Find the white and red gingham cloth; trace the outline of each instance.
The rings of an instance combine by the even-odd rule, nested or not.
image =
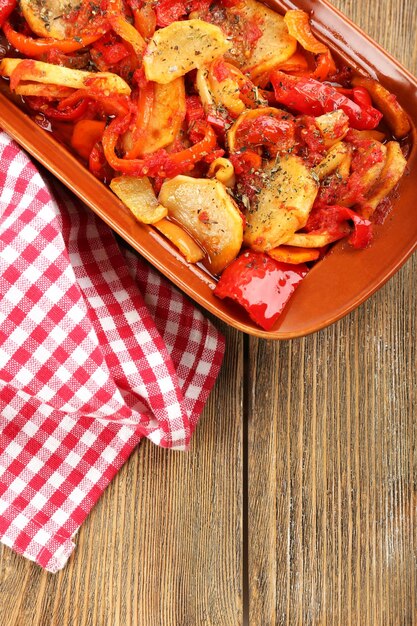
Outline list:
[[[74,547],[72,538],[104,490],[143,436],[166,448],[185,449],[219,371],[224,349],[223,338],[212,325],[172,286],[133,252],[120,247],[109,228],[55,181],[41,175],[32,162],[6,134],[0,131],[0,541],[53,573],[63,567]]]

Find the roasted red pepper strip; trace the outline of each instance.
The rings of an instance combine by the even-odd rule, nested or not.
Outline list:
[[[193,11],[198,11],[202,13],[208,10],[212,0],[160,0],[155,3],[156,21],[158,27],[164,27],[176,21],[180,20]],[[223,4],[228,5],[224,1]]]
[[[126,154],[126,159],[132,159],[137,158],[145,148],[148,132],[148,127],[151,120],[155,97],[155,87],[153,82],[149,81],[145,81],[140,86],[137,102],[136,111],[131,131],[132,133],[132,147]]]
[[[376,109],[371,106],[362,106],[351,100],[331,86],[320,82],[312,78],[290,76],[275,70],[271,75],[271,82],[273,86],[277,102],[297,112],[317,116],[340,109],[346,113],[351,127],[359,130],[376,128],[382,119],[382,114]]]
[[[87,111],[91,100],[85,99],[81,99],[72,107],[61,108],[60,106],[56,107],[51,106],[50,103],[46,104],[44,99],[40,98],[43,103],[38,101],[39,99],[28,97],[27,102],[32,109],[41,111],[48,119],[71,122],[79,120]]]
[[[195,132],[200,132],[203,136],[199,142],[177,153],[167,153],[164,148],[141,159],[124,159],[117,156],[115,150],[120,136],[129,129],[129,117],[121,117],[113,120],[104,131],[102,143],[106,158],[113,169],[130,175],[170,177],[192,170],[195,164],[209,154],[215,147],[217,138],[211,126],[203,121],[197,121],[194,126]]]
[[[187,12],[186,3],[182,0],[161,0],[155,4],[156,21],[157,27],[165,27],[176,21],[177,21],[186,16]]]
[[[221,298],[229,297],[244,307],[253,321],[267,331],[271,329],[298,285],[308,272],[307,266],[303,264],[297,265],[291,265],[276,261],[265,254],[252,251],[247,251],[234,260],[223,272],[214,290],[214,294]]]
[[[269,153],[274,156],[280,151],[287,151],[294,147],[296,141],[295,136],[295,125],[289,114],[283,113],[282,117],[263,114],[245,121],[240,125],[236,134],[236,150],[240,150],[244,148],[251,148],[257,146],[263,146],[268,149]]]
[[[151,38],[155,31],[156,27],[156,15],[155,10],[152,5],[152,0],[127,0],[127,4],[130,6],[133,16],[135,27],[145,40]]]
[[[105,126],[105,122],[97,120],[79,120],[74,126],[72,136],[70,141],[71,145],[78,154],[88,162],[91,153],[94,147],[101,139]]]
[[[372,242],[372,225],[370,221],[363,218],[354,211],[346,207],[338,205],[332,205],[317,209],[313,209],[305,228],[310,233],[321,234],[324,230],[335,236],[346,237],[346,222],[353,221],[353,230],[348,238],[348,242],[355,248],[360,249],[366,248]]]
[[[188,125],[189,125],[198,120],[201,120],[205,118],[205,114],[203,106],[200,97],[196,95],[186,96],[186,121]]]
[[[36,39],[25,35],[14,30],[7,19],[3,25],[4,33],[11,46],[22,53],[26,56],[32,58],[37,58],[41,56],[46,52],[56,49],[66,53],[77,51],[98,40],[103,34],[103,29],[96,33],[67,40],[60,40],[49,38],[40,38]]]
[[[0,0],[0,27],[4,26],[3,25],[17,5],[17,0]]]
[[[122,42],[116,40],[114,36],[108,33],[94,44],[93,49],[96,54],[100,55],[102,62],[108,67],[114,66],[122,60],[129,56],[130,52]]]
[[[106,160],[102,146],[100,143],[96,143],[92,149],[88,160],[89,164],[89,169],[95,177],[105,183],[109,183],[111,180],[114,174],[112,169]]]
[[[372,106],[372,100],[368,92],[365,88],[361,87],[355,87],[350,89],[346,88],[336,87],[336,90],[340,93],[348,97],[361,106]]]
[[[313,78],[319,81],[323,81],[327,79],[329,75],[336,74],[337,68],[330,51],[329,50],[325,53],[317,55],[316,67],[313,74]]]

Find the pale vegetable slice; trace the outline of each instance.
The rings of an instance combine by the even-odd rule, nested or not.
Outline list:
[[[131,211],[138,221],[147,224],[154,224],[164,218],[168,213],[167,209],[159,203],[156,197],[150,180],[146,177],[141,178],[130,176],[122,176],[111,179],[110,186],[113,191]]]
[[[282,245],[278,247],[268,251],[268,255],[280,262],[292,264],[298,264],[305,263],[317,260],[320,255],[320,251],[314,248],[297,248],[287,245]]]
[[[337,176],[342,180],[346,181],[350,175],[352,159],[352,153],[349,151],[345,156],[341,163],[339,165],[337,169]]]
[[[38,83],[28,81],[19,83],[14,90],[17,95],[26,96],[35,96],[56,99],[64,98],[74,93],[74,89],[67,87],[63,87],[59,85],[55,85]]]
[[[12,78],[14,71],[18,70],[19,77],[19,81],[28,81],[49,84],[59,85],[76,89],[97,89],[109,94],[114,93],[129,95],[131,91],[130,87],[122,78],[115,74],[108,72],[90,72],[82,70],[74,69],[34,60],[10,58],[3,58],[0,64],[0,75]]]
[[[359,139],[369,139],[378,141],[382,142],[386,139],[386,135],[384,132],[376,130],[362,130],[350,129],[350,134],[355,135]]]
[[[315,122],[321,132],[326,148],[330,148],[336,143],[343,139],[349,130],[349,117],[341,110],[337,110],[322,115],[315,118]]]
[[[211,178],[215,178],[225,185],[227,187],[233,188],[235,184],[235,180],[234,167],[232,163],[229,159],[223,157],[219,157],[210,164],[209,169],[207,175]]]
[[[262,34],[256,43],[244,71],[249,71],[252,79],[276,67],[284,62],[292,56],[296,50],[297,46],[297,40],[289,34],[288,29],[283,17],[276,12],[255,0],[247,0],[239,9],[243,16],[249,22],[253,20],[257,23],[259,23]]]
[[[181,227],[165,218],[152,225],[163,234],[170,242],[174,244],[189,263],[196,263],[200,261],[204,258],[204,253],[188,233]]]
[[[182,76],[172,81],[169,85],[161,84],[155,84],[155,96],[153,108],[148,131],[148,141],[145,149],[144,154],[150,153],[169,145],[175,140],[181,128],[182,123],[184,119],[186,110],[186,102],[184,80]]]
[[[353,85],[363,87],[367,89],[375,106],[381,111],[388,125],[393,132],[395,137],[402,138],[406,136],[411,128],[409,119],[407,114],[399,103],[395,95],[390,92],[381,84],[377,81],[369,77],[356,76],[352,81]]]
[[[393,141],[386,143],[387,152],[384,165],[381,172],[378,180],[369,193],[366,203],[361,212],[364,217],[370,217],[383,199],[391,192],[401,179],[408,163],[402,153],[400,143]]]
[[[318,191],[318,183],[300,157],[289,155],[277,160],[266,168],[265,175],[267,181],[256,197],[256,202],[251,206],[246,215],[246,226],[244,234],[244,242],[253,249],[259,251],[268,251],[288,241],[293,234],[305,225],[311,210]]]
[[[146,129],[146,143],[144,148],[139,155],[140,156],[154,152],[159,149],[164,148],[171,144],[177,137],[180,131],[186,112],[186,103],[184,81],[183,76],[173,81],[168,85],[155,83],[154,88],[154,99],[149,123]],[[123,138],[123,146],[127,154],[132,147],[132,135],[129,130]]]
[[[261,96],[258,89],[250,79],[238,68],[232,64],[225,61],[223,57],[214,60],[210,65],[207,76],[207,78],[210,94],[218,110],[226,109],[234,119],[247,108],[255,108],[261,106],[267,106],[268,102]]]
[[[164,84],[169,83],[173,80],[188,73],[192,70],[203,66],[228,50],[229,44],[220,28],[214,25],[199,19],[192,19],[184,21],[176,21],[164,28],[157,30],[148,45],[143,60],[144,71],[147,79]]]
[[[219,274],[237,255],[241,248],[243,235],[243,219],[236,204],[227,192],[225,186],[219,181],[215,179],[199,179],[180,175],[163,183],[159,196],[159,200],[168,210],[169,217],[182,225],[204,250],[206,256],[205,264],[213,274]]]
[[[230,77],[228,77],[220,81],[214,79],[213,75],[209,73],[209,82],[211,95],[217,107],[224,107],[231,115],[235,117],[245,110],[245,105],[240,98],[240,88],[238,83]]]
[[[61,40],[67,38],[68,32],[72,25],[72,23],[69,19],[65,19],[71,12],[79,9],[80,5],[80,0],[19,0],[19,5],[23,16],[33,32],[41,37],[49,37]]]
[[[320,181],[322,180],[338,169],[349,153],[350,150],[348,145],[343,142],[338,142],[329,150],[323,160],[319,164],[314,167],[313,171],[319,179]]]
[[[196,77],[195,85],[206,113],[214,106],[214,100],[210,88],[208,77],[209,70],[208,67],[202,67],[197,70]]]
[[[339,239],[340,239],[340,235],[333,235],[326,231],[320,234],[308,233],[296,233],[290,237],[286,243],[289,246],[304,248],[320,248],[325,246]]]

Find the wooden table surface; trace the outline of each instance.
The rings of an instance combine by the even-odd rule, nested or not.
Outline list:
[[[217,323],[226,335],[227,350],[222,372],[199,424],[190,453],[164,451],[147,442],[139,447],[103,496],[76,537],[77,547],[65,569],[53,576],[4,548],[0,548],[0,625],[5,626],[223,626],[327,625],[412,626],[417,624],[417,469],[416,271],[416,256],[381,290],[351,315],[333,326],[307,338],[284,342],[255,340]],[[415,0],[333,0],[335,4],[417,75],[417,13]]]

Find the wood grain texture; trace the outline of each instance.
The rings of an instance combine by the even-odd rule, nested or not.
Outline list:
[[[332,327],[305,339],[280,344],[250,340],[248,431],[248,500],[249,622],[251,626],[300,625],[324,625],[411,626],[417,623],[416,599],[417,545],[416,510],[416,400],[416,260],[415,256],[387,285],[359,309]],[[339,0],[333,2],[415,74],[417,70],[417,53],[414,34],[417,26],[415,4],[412,0],[362,3]],[[275,368],[263,366],[274,362]]]
[[[0,546],[0,625],[5,626],[275,626],[279,625],[326,626],[414,626],[417,622],[417,440],[416,283],[417,259],[415,255],[384,288],[356,311],[330,328],[304,339],[281,343],[250,339],[222,326],[228,345],[223,369],[197,430],[189,454],[166,452],[144,442],[117,476],[78,533],[76,550],[64,570],[53,576]],[[417,74],[416,15],[414,0],[333,1],[341,9],[412,71]]]

